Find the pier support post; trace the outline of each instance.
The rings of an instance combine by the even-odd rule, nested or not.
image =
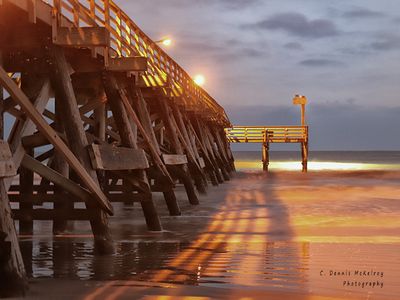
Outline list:
[[[262,155],[263,169],[264,171],[268,171],[269,163],[269,146],[268,142],[264,143],[263,142],[262,149]]]
[[[172,121],[173,116],[167,103],[167,98],[158,98],[158,102],[160,106],[163,119],[167,132],[168,136],[176,154],[184,154],[184,152],[177,133],[178,128],[175,127],[176,122]],[[169,168],[174,170],[178,177],[184,185],[190,204],[194,205],[198,205],[199,201],[197,196],[195,192],[194,185],[191,179],[187,165],[183,165],[176,168]]]
[[[137,111],[138,116],[144,128],[148,134],[159,156],[161,155],[160,147],[155,134],[149,112],[147,106],[146,102],[139,88],[134,86],[130,85],[130,91],[133,102]],[[176,216],[181,215],[181,212],[175,194],[173,190],[173,185],[166,180],[161,179],[160,182],[162,182],[164,190],[163,193],[169,212],[171,216]]]
[[[4,297],[19,296],[24,295],[28,284],[19,245],[14,223],[14,221],[11,216],[11,210],[3,179],[0,179],[0,298]]]
[[[181,133],[183,141],[182,141],[185,146],[187,153],[189,163],[188,165],[194,180],[197,190],[201,194],[206,194],[206,188],[204,182],[205,178],[205,174],[201,168],[198,164],[198,160],[196,159],[198,156],[198,152],[196,158],[196,151],[192,145],[182,114],[177,104],[173,105],[173,112],[175,120],[175,124],[177,128]]]
[[[67,194],[63,188],[55,186],[55,194],[60,194],[59,200],[54,203],[54,210],[59,213],[59,217],[53,220],[53,233],[58,234],[63,233],[67,228],[68,218],[67,211],[73,208],[74,204],[72,199],[65,197]],[[55,150],[52,163],[52,168],[66,178],[69,178],[69,165],[60,153],[56,150]],[[59,132],[64,132],[64,125],[62,121],[63,115],[62,104],[58,103],[63,100],[56,95],[55,102],[55,130]]]
[[[20,296],[24,295],[27,288],[27,280],[24,265],[21,254],[13,218],[6,187],[4,180],[5,176],[11,179],[15,174],[15,167],[13,162],[8,144],[0,140],[0,158],[2,166],[0,177],[0,297]]]
[[[106,95],[111,109],[121,138],[122,146],[129,147],[134,149],[138,149],[136,138],[136,136],[133,131],[123,101],[120,97],[119,90],[120,88],[117,83],[115,78],[110,74],[106,73],[103,78]],[[156,231],[161,231],[162,229],[161,223],[152,198],[150,187],[146,173],[144,170],[136,170],[131,172],[131,175],[135,176],[142,183],[141,185],[146,189],[143,191],[143,196],[140,202],[145,218],[149,230]]]
[[[70,148],[74,154],[79,160],[97,185],[99,184],[96,172],[92,167],[87,149],[88,142],[79,111],[70,76],[68,63],[65,57],[63,49],[55,46],[52,50],[53,65],[53,84],[55,88],[57,96],[61,98],[60,104],[66,124],[65,129]],[[98,204],[89,200],[86,204],[87,209],[91,211],[94,216],[90,221],[94,237],[96,252],[99,254],[110,254],[114,252],[113,244],[108,225],[108,217],[104,211],[100,208]]]
[[[205,133],[209,141],[210,148],[214,155],[217,165],[221,171],[222,176],[224,181],[229,181],[230,179],[229,173],[227,169],[229,167],[227,163],[225,163],[223,158],[222,153],[220,153],[216,142],[213,135],[212,136],[212,131],[207,124],[204,128],[205,129]]]
[[[192,118],[193,132],[196,133],[196,136],[202,149],[203,154],[205,158],[206,167],[208,171],[210,179],[213,185],[216,186],[220,183],[222,183],[225,181],[223,179],[215,157],[210,144],[208,137],[197,116],[193,115]]]
[[[262,151],[262,155],[263,171],[268,171],[269,163],[269,145],[268,134],[268,130],[265,130],[263,133],[263,138]]]
[[[302,162],[302,172],[307,172],[308,170],[308,143],[307,141],[302,143],[301,144]]]
[[[33,186],[34,174],[32,171],[25,168],[21,166],[19,171],[20,179],[20,196],[21,194],[20,211],[22,212],[27,216],[32,217],[33,207],[33,203],[30,201],[31,197],[29,196],[33,195]],[[19,225],[19,234],[29,235],[33,235],[33,220],[32,218],[28,220],[20,220]],[[30,149],[26,151],[28,155],[33,156],[33,151],[34,150]]]

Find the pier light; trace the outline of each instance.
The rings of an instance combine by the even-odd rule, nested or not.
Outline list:
[[[296,105],[301,105],[301,125],[304,126],[306,125],[305,118],[305,106],[307,103],[307,98],[303,95],[296,94],[293,99],[293,104]]]
[[[196,84],[200,86],[203,86],[205,83],[205,78],[202,74],[198,74],[196,75],[195,75],[193,79]]]
[[[154,42],[158,44],[163,44],[163,45],[168,47],[169,46],[172,44],[172,39],[167,37],[157,41]]]

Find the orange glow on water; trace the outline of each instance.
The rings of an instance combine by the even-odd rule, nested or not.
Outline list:
[[[382,164],[362,163],[340,162],[327,161],[323,162],[314,161],[310,161],[308,164],[308,170],[311,171],[348,171],[371,170],[400,170],[400,164]],[[297,171],[302,169],[301,162],[283,161],[278,161],[274,162],[271,162],[269,166],[269,170],[274,170]],[[236,161],[235,165],[238,170],[262,170],[262,161]]]
[[[354,181],[357,176],[352,177],[353,183],[340,176],[327,175],[323,172],[306,177],[302,174],[279,172],[268,174],[259,172],[237,181],[233,180],[218,210],[209,220],[207,227],[193,241],[188,248],[182,250],[146,281],[154,284],[167,286],[174,289],[170,293],[180,293],[176,283],[185,284],[194,280],[201,283],[201,278],[217,276],[219,270],[224,263],[228,263],[227,274],[229,282],[238,286],[259,287],[265,282],[259,279],[265,275],[275,285],[282,284],[278,275],[270,270],[266,273],[265,268],[284,271],[290,267],[299,269],[290,275],[300,281],[308,277],[310,287],[319,288],[319,292],[324,293],[327,288],[333,293],[339,293],[335,281],[323,281],[319,276],[320,269],[334,267],[339,269],[358,268],[363,265],[345,253],[336,253],[336,247],[360,249],[375,249],[376,245],[387,251],[385,247],[400,243],[398,232],[400,220],[396,214],[386,211],[387,201],[398,201],[398,197],[392,195],[400,195],[400,187],[380,185],[368,186],[368,193],[365,192],[366,187],[362,177],[358,183]],[[123,280],[106,283],[84,299],[117,299],[130,293],[136,281]],[[266,251],[276,251],[275,258],[266,262]],[[379,257],[370,264],[379,268],[385,267]],[[302,243],[302,247],[288,247],[287,242]],[[290,249],[290,260],[285,262],[284,255]],[[268,244],[274,244],[278,247],[268,248]],[[346,170],[357,167],[349,165]],[[390,265],[387,272],[394,271]],[[388,277],[388,282],[397,276]],[[318,249],[326,246],[324,252]],[[317,255],[316,260],[311,255]],[[369,206],[373,208],[362,209]]]

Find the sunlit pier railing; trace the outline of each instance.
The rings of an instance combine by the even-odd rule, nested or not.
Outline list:
[[[227,138],[230,143],[262,143],[262,155],[263,169],[267,172],[269,164],[269,151],[270,143],[301,143],[301,148],[303,171],[307,171],[308,155],[308,138],[309,134],[308,130],[308,126],[235,126],[230,128],[226,128],[225,131]]]
[[[227,139],[232,143],[261,143],[265,142],[274,143],[296,143],[307,142],[308,136],[308,126],[266,126],[262,127],[256,126],[236,126],[226,129]]]
[[[104,52],[104,58],[113,57],[132,57],[137,56],[146,57],[148,62],[147,71],[141,74],[142,83],[148,87],[159,87],[165,95],[171,97],[187,109],[201,114],[214,122],[229,126],[229,120],[224,110],[206,91],[196,84],[188,73],[166,53],[132,21],[128,15],[111,0],[47,0],[37,1],[15,0],[14,4],[26,9],[31,16],[41,15],[42,19],[62,27],[105,27],[109,33],[109,43]],[[48,15],[43,4],[51,7],[51,16]]]

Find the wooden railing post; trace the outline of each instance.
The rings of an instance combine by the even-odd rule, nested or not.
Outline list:
[[[53,0],[52,17],[52,39],[53,43],[57,43],[58,29],[61,25],[60,23],[61,21],[61,1],[63,0]]]
[[[110,7],[109,0],[103,0],[104,6],[104,24],[105,28],[111,31],[110,28],[111,27],[110,22]],[[109,65],[110,47],[110,45],[106,47],[104,47],[104,63],[105,67],[108,67]],[[111,42],[110,40],[109,44]]]

